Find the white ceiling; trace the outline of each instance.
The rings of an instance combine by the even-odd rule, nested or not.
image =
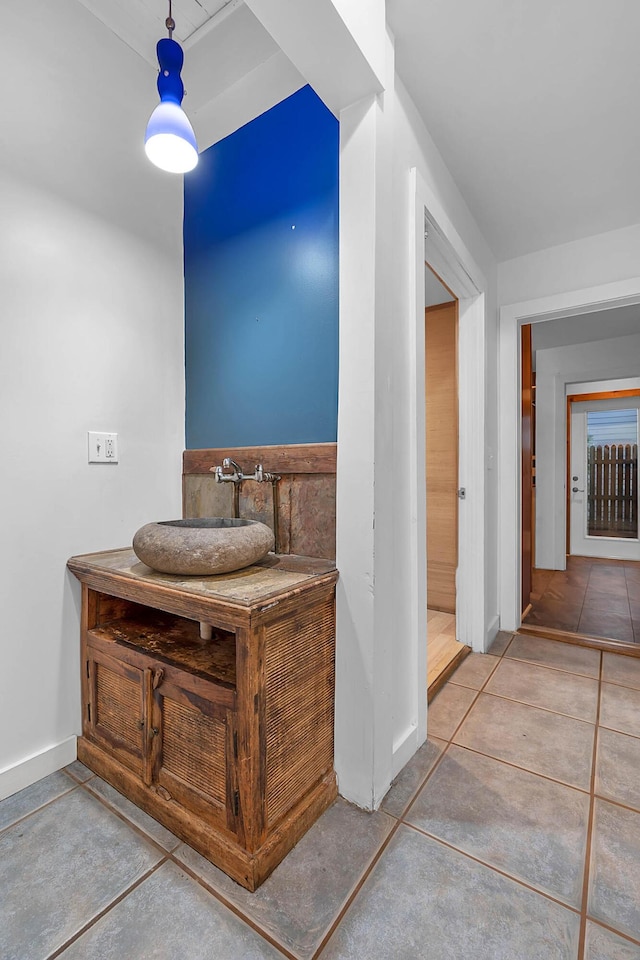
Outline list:
[[[640,56],[636,53],[640,31],[640,2],[631,0],[386,0],[388,17],[396,40],[396,67],[498,261],[576,239],[640,222]],[[275,59],[280,49],[241,0],[172,0],[177,39],[190,51],[183,74],[189,97],[189,109],[197,112],[259,65]],[[98,18],[156,69],[155,43],[165,34],[168,0],[80,0]]]
[[[592,312],[587,314],[534,323],[532,327],[532,346],[534,351],[573,345],[628,336],[640,333],[640,305],[627,305],[621,307]]]
[[[632,0],[387,0],[387,12],[396,41],[396,67],[488,242],[499,260],[640,222],[640,55],[640,3]]]
[[[172,13],[176,25],[174,35],[182,45],[186,54],[182,76],[185,87],[185,108],[194,127],[200,149],[204,149],[290,95],[305,82],[271,36],[242,0],[173,0]],[[150,76],[157,74],[156,42],[167,35],[165,23],[169,7],[168,0],[79,0],[91,13],[148,63]]]
[[[155,48],[158,40],[168,35],[165,24],[169,9],[169,0],[80,0],[80,2],[127,44],[143,56],[152,66],[157,67]],[[192,42],[203,32],[238,6],[241,0],[172,0],[172,13],[175,24],[174,38],[184,45],[191,38]]]

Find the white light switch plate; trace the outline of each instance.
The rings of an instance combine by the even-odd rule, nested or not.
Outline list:
[[[118,463],[117,433],[88,432],[88,463]]]

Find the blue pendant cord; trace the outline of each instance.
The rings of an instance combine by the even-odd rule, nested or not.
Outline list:
[[[157,56],[160,69],[158,75],[157,86],[161,101],[170,101],[180,105],[184,95],[184,88],[180,74],[184,60],[183,50],[178,43],[171,38],[175,27],[175,23],[172,17],[172,9],[171,0],[169,0],[169,15],[165,21],[170,37],[162,39],[157,44]]]

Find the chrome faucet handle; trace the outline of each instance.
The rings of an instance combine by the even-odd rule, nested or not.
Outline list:
[[[245,479],[242,470],[235,461],[228,457],[223,459],[222,466],[209,467],[210,471],[214,473],[216,482],[229,482],[238,483]],[[230,469],[234,471],[231,473],[224,472]]]

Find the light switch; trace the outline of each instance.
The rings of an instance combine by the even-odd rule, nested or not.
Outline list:
[[[117,433],[88,432],[88,463],[118,463]]]

